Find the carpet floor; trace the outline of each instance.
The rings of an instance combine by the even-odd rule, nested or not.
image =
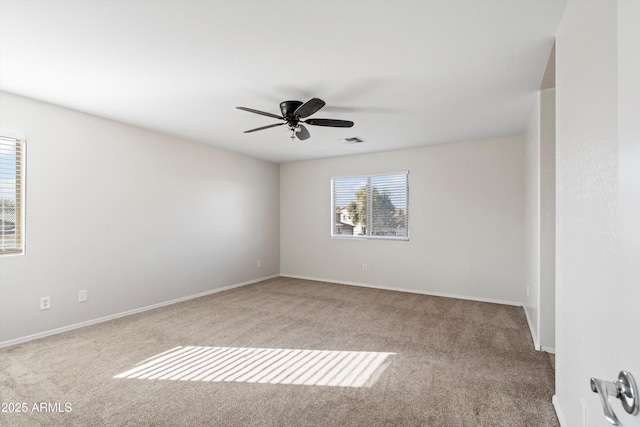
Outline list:
[[[294,279],[278,278],[1,349],[0,362],[1,425],[20,426],[187,426],[204,425],[237,426],[559,426],[551,401],[554,390],[554,375],[548,354],[534,350],[522,307],[518,307]]]

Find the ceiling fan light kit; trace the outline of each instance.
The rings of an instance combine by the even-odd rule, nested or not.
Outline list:
[[[316,126],[350,128],[355,124],[351,121],[332,119],[319,119],[321,118],[303,120],[315,113],[325,106],[325,102],[318,98],[314,98],[304,103],[300,101],[284,101],[280,103],[281,116],[266,112],[245,107],[236,107],[237,109],[282,120],[282,122],[248,130],[243,133],[249,133],[274,127],[286,124],[291,132],[291,139],[297,138],[303,141],[311,137],[304,124]]]

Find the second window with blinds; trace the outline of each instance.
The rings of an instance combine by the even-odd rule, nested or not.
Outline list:
[[[25,144],[22,140],[5,136],[4,132],[0,131],[0,256],[11,255],[19,255],[24,253],[24,164]]]
[[[400,172],[338,177],[332,179],[332,201],[331,205],[332,225],[331,237],[348,238],[364,238],[409,240],[409,175],[407,171]]]

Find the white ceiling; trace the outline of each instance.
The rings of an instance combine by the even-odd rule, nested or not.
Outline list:
[[[259,0],[156,0],[104,1],[0,0],[0,89],[278,163],[519,134],[523,131],[541,81],[566,0],[339,0]],[[313,97],[323,98],[328,105],[311,117],[353,120],[356,125],[349,129],[306,126],[312,135],[308,141],[291,140],[285,126],[244,134],[244,130],[279,122],[274,119],[237,110],[238,105],[279,114],[279,102],[290,99],[304,101]],[[367,142],[351,146],[338,140],[356,135]]]

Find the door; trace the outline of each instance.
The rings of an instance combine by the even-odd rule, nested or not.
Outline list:
[[[564,427],[608,426],[598,395],[591,391],[590,378],[595,377],[610,381],[616,380],[621,370],[629,370],[640,382],[640,54],[640,1],[606,0],[590,1],[569,0],[556,39],[557,159],[556,355],[557,359],[555,407]],[[619,400],[610,398],[612,409],[625,427],[640,426],[640,416],[631,416],[625,412]]]
[[[620,255],[619,286],[610,297],[609,303],[624,313],[609,320],[608,330],[614,330],[613,337],[619,345],[619,356],[605,365],[606,369],[615,373],[616,369],[627,369],[634,374],[636,382],[640,385],[640,24],[640,2],[624,0],[618,4],[618,168],[618,197],[620,233]],[[640,426],[640,414],[632,417],[622,410],[620,402],[614,399],[613,407],[624,426]]]

